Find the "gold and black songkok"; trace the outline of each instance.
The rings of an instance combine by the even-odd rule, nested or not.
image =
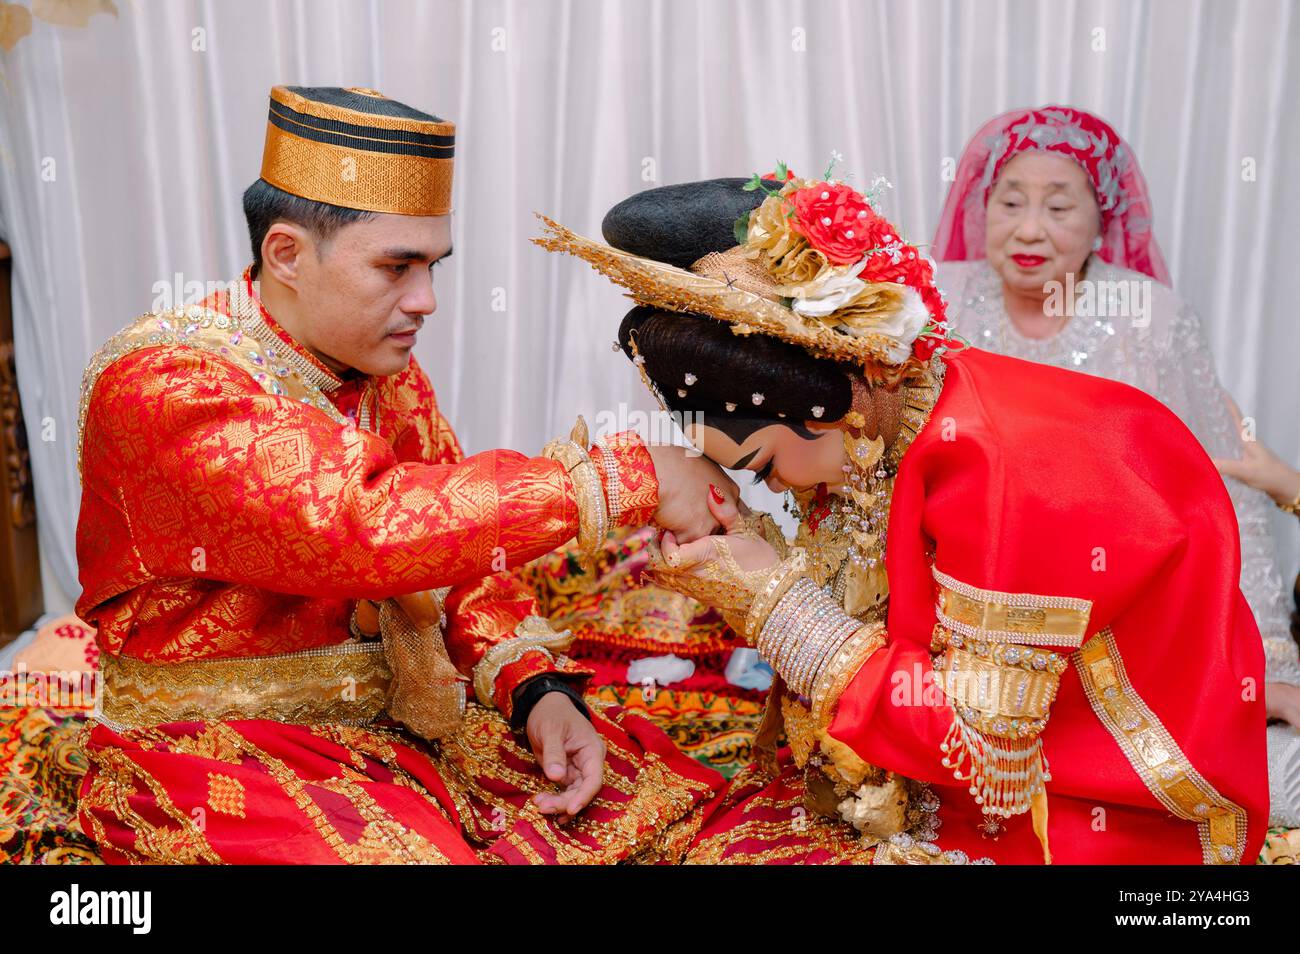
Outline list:
[[[422,216],[444,215],[450,213],[455,124],[389,99],[374,89],[354,88],[275,86],[271,92],[261,179],[292,195],[351,209]]]

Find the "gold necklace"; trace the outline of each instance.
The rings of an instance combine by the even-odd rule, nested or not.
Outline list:
[[[888,519],[894,484],[900,461],[927,421],[940,393],[944,366],[939,360],[901,384],[903,401],[898,435],[887,449],[882,439],[853,434],[866,424],[859,412],[850,412],[845,419],[850,428],[843,433],[848,462],[844,465],[845,479],[842,493],[833,495],[831,500],[805,498],[801,503],[799,527],[795,543],[805,549],[812,579],[821,586],[830,585],[832,594],[850,615],[869,621],[883,618],[888,596],[888,580],[885,565]]]

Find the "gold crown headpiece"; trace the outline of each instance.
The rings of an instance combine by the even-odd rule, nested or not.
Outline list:
[[[734,334],[763,334],[794,344],[821,358],[897,368],[912,360],[923,364],[939,346],[949,345],[943,300],[933,280],[933,265],[917,248],[901,241],[894,226],[874,211],[864,197],[841,182],[800,180],[779,165],[776,178],[754,176],[745,188],[768,192],[762,203],[735,222],[737,245],[725,251],[708,253],[684,269],[588,239],[539,214],[545,234],[532,240],[545,249],[575,255],[624,288],[637,303],[669,311],[698,313],[729,323]]]

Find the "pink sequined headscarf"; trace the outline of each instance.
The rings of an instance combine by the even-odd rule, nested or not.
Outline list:
[[[1106,262],[1146,274],[1168,285],[1168,271],[1153,233],[1148,189],[1132,150],[1107,122],[1086,111],[1064,106],[1047,106],[1036,109],[1011,111],[993,118],[976,133],[963,153],[936,232],[932,254],[937,261],[982,259],[985,255],[986,211],[987,197],[1006,163],[1020,152],[1033,149],[1060,153],[1074,159],[1089,175],[1101,212],[1101,246],[1096,254]]]

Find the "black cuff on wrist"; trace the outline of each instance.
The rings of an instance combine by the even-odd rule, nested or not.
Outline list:
[[[532,678],[516,688],[513,694],[513,707],[510,722],[512,728],[516,730],[523,729],[534,706],[547,693],[558,692],[567,696],[583,716],[590,720],[590,712],[579,693],[566,681],[549,672]]]

